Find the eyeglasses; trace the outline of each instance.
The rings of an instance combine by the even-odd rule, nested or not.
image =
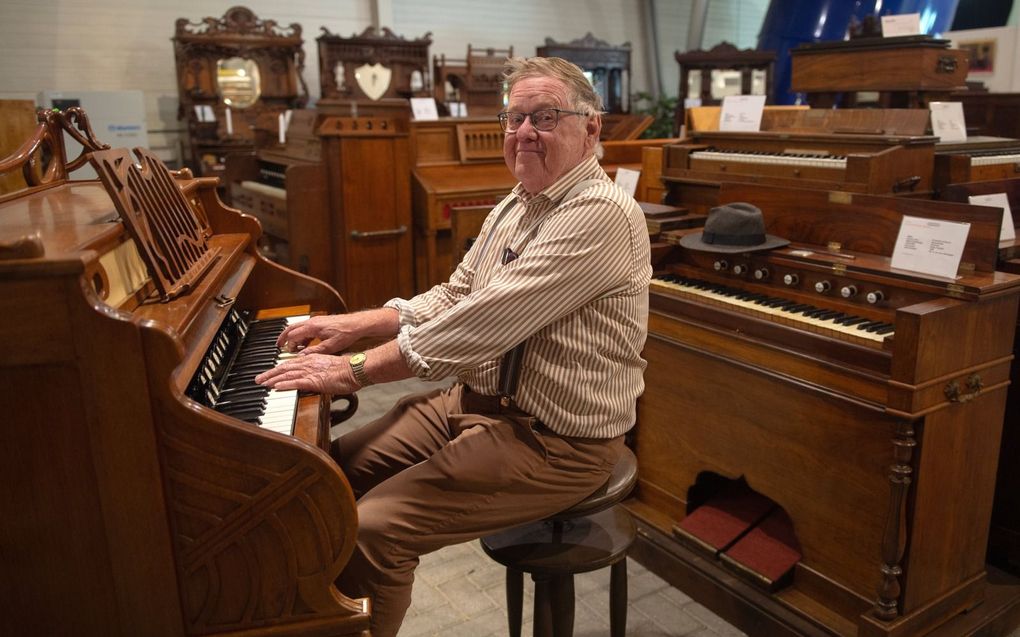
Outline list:
[[[586,115],[586,113],[555,108],[538,110],[530,113],[525,113],[504,111],[498,114],[499,123],[504,132],[513,133],[524,124],[525,119],[530,117],[532,125],[536,130],[546,132],[555,129],[561,115]]]

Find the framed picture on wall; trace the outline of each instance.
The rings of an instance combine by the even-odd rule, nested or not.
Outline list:
[[[995,61],[997,45],[997,40],[993,39],[974,41],[963,41],[959,42],[959,48],[968,52],[969,63],[970,67],[970,73],[993,73],[995,66]]]

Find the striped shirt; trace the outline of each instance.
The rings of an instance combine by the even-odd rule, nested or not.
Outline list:
[[[386,305],[400,310],[399,348],[416,376],[433,380],[455,375],[479,394],[497,395],[500,357],[520,342],[527,341],[515,403],[559,435],[608,439],[623,434],[634,424],[636,399],[644,388],[641,352],[647,335],[648,287],[651,271],[648,236],[643,215],[636,201],[611,181],[593,157],[589,157],[539,194],[528,194],[520,184],[489,214],[474,244],[448,281],[408,300],[393,299]],[[500,264],[506,247],[520,256],[506,265]],[[587,182],[580,195],[570,191],[582,182]]]

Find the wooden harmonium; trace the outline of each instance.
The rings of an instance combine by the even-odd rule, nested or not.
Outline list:
[[[995,271],[1000,209],[906,198],[730,183],[721,185],[720,202],[750,202],[762,210],[766,232],[790,243],[764,252],[716,253],[683,246],[684,237],[703,231],[693,227],[661,233],[674,249],[658,263],[651,284],[646,389],[639,401],[635,448],[641,468],[637,499],[628,505],[640,521],[691,547],[690,535],[704,534],[696,550],[675,550],[677,569],[690,568],[704,578],[706,556],[723,573],[747,574],[747,568],[785,563],[789,570],[748,579],[768,585],[767,597],[832,635],[920,635],[974,607],[986,597],[985,546],[996,474],[995,463],[977,460],[997,457],[1007,388],[1020,277]],[[958,275],[948,279],[892,267],[891,257],[904,216],[971,224]],[[719,575],[714,585],[737,598],[748,594],[728,575]],[[733,510],[697,511],[729,500]]]
[[[456,265],[454,258],[460,249],[451,243],[451,218],[457,208],[477,206],[493,206],[509,193],[516,180],[505,165],[502,152],[504,136],[497,122],[490,118],[442,118],[436,121],[412,122],[411,128],[414,162],[412,173],[412,197],[415,232],[415,274],[417,290],[421,291],[447,279]]]
[[[946,186],[950,184],[1020,178],[1020,139],[980,136],[976,136],[961,142],[948,142],[936,144],[934,174],[935,188],[940,191]]]
[[[351,488],[329,455],[330,396],[270,391],[255,384],[253,375],[275,364],[280,353],[274,345],[286,315],[344,311],[343,300],[325,284],[268,262],[255,249],[259,223],[221,204],[215,178],[192,178],[189,170],[172,173],[148,150],[109,149],[95,140],[83,110],[40,112],[40,126],[18,155],[0,159],[0,173],[24,170],[29,188],[0,198],[0,327],[5,354],[0,365],[0,395],[7,404],[20,404],[5,419],[7,441],[0,453],[0,478],[21,485],[8,499],[20,522],[4,526],[4,543],[19,557],[5,562],[0,589],[17,592],[18,601],[0,616],[2,634],[60,634],[69,626],[82,635],[326,634],[353,637],[368,632],[368,600],[345,598],[333,584],[354,549],[358,518]],[[62,144],[65,131],[86,147],[75,161],[67,162]],[[71,180],[66,174],[90,160],[101,179]],[[41,176],[31,169],[40,162],[46,167]]]
[[[277,139],[260,136],[264,144],[254,154],[228,156],[225,178],[231,203],[260,220],[265,233],[273,238],[290,242],[293,225],[288,215],[288,207],[298,210],[317,209],[323,204],[322,193],[325,188],[325,177],[321,157],[321,139],[315,134],[316,111],[303,109],[293,111],[284,144]],[[297,266],[285,255],[277,255],[283,264]]]
[[[924,111],[888,109],[877,111],[817,109],[774,113],[764,120],[761,132],[735,132],[717,131],[695,132],[680,143],[665,146],[663,181],[708,184],[736,182],[878,194],[922,194],[931,191],[933,154],[937,138],[924,134]]]
[[[949,41],[925,36],[901,36],[897,37],[879,37],[803,44],[791,50],[791,90],[797,92],[884,91],[950,91],[964,89],[969,67],[966,51],[949,48]]]

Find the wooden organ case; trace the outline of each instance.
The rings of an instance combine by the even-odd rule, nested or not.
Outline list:
[[[963,184],[972,182],[993,181],[1020,178],[1020,139],[980,136],[973,136],[962,142],[941,142],[936,145],[934,169],[934,187],[938,193],[953,184]]]
[[[1003,420],[1003,431],[998,474],[989,540],[989,562],[1020,576],[1020,479],[1013,464],[1020,453],[1020,321],[1018,321],[1014,343],[1014,356],[1005,416]],[[1020,214],[1012,211],[1020,211],[1020,178],[999,180],[988,180],[951,184],[940,192],[940,197],[948,201],[967,202],[970,196],[1002,193],[1006,194],[1013,217],[1015,239],[1001,241],[999,245],[999,258],[997,269],[1020,275]]]
[[[407,297],[413,292],[413,274],[408,134],[404,120],[381,117],[338,117],[306,110],[294,111],[286,144],[268,144],[252,154],[231,156],[226,177],[232,203],[260,220],[264,229],[263,246],[278,262],[336,286],[352,309],[375,307],[396,296]]]
[[[1020,277],[994,271],[1001,213],[998,209],[909,199],[726,183],[720,200],[753,202],[763,210],[768,232],[790,240],[789,246],[762,253],[721,255],[681,248],[678,238],[697,229],[673,231],[674,251],[657,265],[650,292],[647,388],[639,400],[635,447],[641,469],[637,496],[628,504],[644,531],[631,555],[750,634],[859,636],[1005,634],[1020,621],[1020,586],[994,586],[986,575],[985,550],[1010,363]],[[706,475],[741,478],[788,513],[802,555],[788,585],[769,594],[723,568],[718,556],[693,550],[673,538],[674,529],[699,505],[693,489]],[[903,215],[971,223],[960,275],[955,281],[892,269],[889,256]]]
[[[0,198],[0,280],[4,349],[0,395],[15,407],[6,415],[0,475],[9,486],[0,540],[6,549],[0,587],[7,602],[0,623],[3,634],[158,635],[322,635],[365,637],[368,627],[368,601],[344,597],[332,584],[354,549],[357,521],[354,497],[343,474],[328,455],[329,396],[290,396],[289,421],[274,432],[266,429],[267,406],[251,424],[206,400],[214,388],[221,399],[233,391],[220,361],[233,360],[250,383],[248,335],[273,327],[272,315],[344,311],[343,301],[328,285],[266,261],[255,248],[259,224],[220,203],[214,179],[171,173],[147,151],[137,150],[139,163],[124,150],[101,152],[80,109],[45,113],[35,136],[17,155],[0,161],[0,173],[23,169],[30,187]],[[65,163],[62,138],[65,129],[85,145],[101,175],[110,178],[111,191],[98,181],[71,181],[67,174],[87,161],[86,155]]]
[[[304,57],[301,25],[295,23],[284,29],[272,20],[260,20],[248,7],[236,6],[227,10],[222,18],[208,17],[196,24],[183,17],[177,20],[173,40],[178,83],[179,119],[188,122],[188,163],[202,176],[221,176],[226,156],[231,153],[251,151],[254,147],[254,129],[259,119],[268,119],[275,127],[277,115],[290,109],[301,108],[307,103],[308,92],[302,76]],[[232,79],[255,82],[241,97],[230,102],[230,83]],[[219,67],[229,60],[242,60],[248,65],[236,78]]]
[[[838,105],[845,107],[855,106],[860,92],[878,92],[878,106],[885,108],[927,108],[929,102],[948,99],[952,92],[964,89],[969,66],[967,51],[949,48],[950,42],[925,35],[888,37],[861,37],[845,41],[806,43],[791,50],[791,91],[806,93],[811,107],[826,108]]]
[[[928,118],[927,112],[919,109],[811,109],[765,111],[760,132],[738,132],[716,131],[694,132],[680,143],[664,146],[662,173],[668,203],[686,206],[697,212],[705,212],[717,203],[720,184],[734,182],[876,194],[894,194],[906,196],[926,196],[931,194],[936,137],[923,134]]]
[[[607,113],[612,115],[630,112],[630,96],[631,46],[629,41],[617,47],[597,38],[590,31],[582,38],[566,43],[557,42],[547,36],[544,45],[536,47],[536,55],[542,57],[559,57],[572,62],[591,75],[590,79],[596,91],[602,98],[604,107]]]
[[[469,42],[465,59],[451,59],[442,54],[433,58],[434,95],[437,102],[443,104],[453,101],[459,101],[466,105],[469,116],[494,116],[503,109],[503,71],[506,60],[513,57],[513,46],[503,49],[473,47]],[[447,95],[446,85],[448,81],[454,91]]]

